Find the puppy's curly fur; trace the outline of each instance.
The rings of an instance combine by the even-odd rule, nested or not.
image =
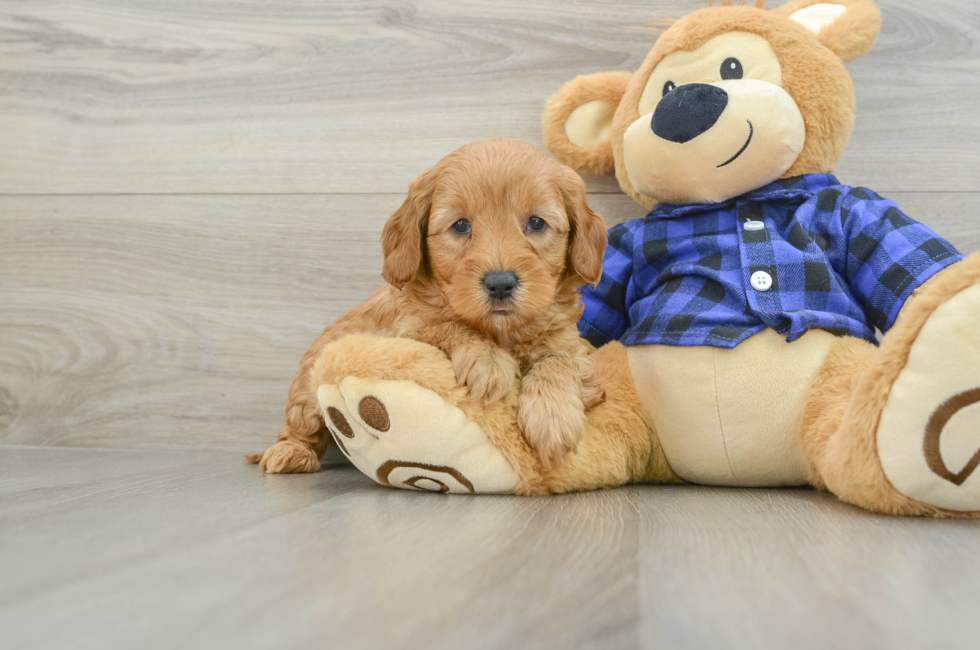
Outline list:
[[[460,384],[467,387],[472,398],[493,402],[507,395],[520,379],[518,418],[524,437],[546,464],[554,464],[576,447],[585,426],[585,411],[604,399],[596,367],[575,327],[582,310],[577,291],[582,284],[599,282],[606,239],[604,220],[586,205],[584,181],[573,171],[525,143],[498,139],[469,144],[449,154],[412,183],[407,198],[385,225],[382,236],[386,285],[327,328],[305,353],[289,392],[285,421],[276,444],[263,453],[247,457],[268,473],[318,472],[328,439],[309,374],[324,345],[356,331],[413,338],[438,346],[450,356]],[[517,279],[509,299],[493,298],[484,281],[488,273],[512,273]]]

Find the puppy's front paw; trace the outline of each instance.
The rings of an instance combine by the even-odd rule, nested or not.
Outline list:
[[[510,392],[518,372],[517,362],[512,356],[497,348],[487,346],[485,347],[464,347],[456,351],[452,356],[453,367],[459,384],[466,386],[473,397],[481,398],[488,403],[493,403],[503,398]]]
[[[533,385],[526,386],[519,399],[518,414],[518,422],[523,435],[528,443],[538,454],[544,465],[555,466],[566,454],[575,450],[585,431],[586,418],[582,401],[571,393],[551,395]]]

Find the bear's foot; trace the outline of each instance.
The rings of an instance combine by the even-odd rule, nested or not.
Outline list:
[[[975,254],[937,274],[911,296],[877,350],[853,340],[842,339],[831,353],[811,391],[800,431],[813,485],[829,489],[842,500],[880,513],[980,520],[980,304],[980,254]]]
[[[369,379],[347,376],[338,385],[320,384],[317,390],[318,400],[329,432],[336,444],[360,471],[382,485],[412,490],[468,494],[479,493],[514,493],[518,483],[518,476],[479,426],[473,422],[458,408],[439,395],[411,381]]]
[[[878,453],[884,474],[895,489],[910,499],[945,510],[980,513],[980,283],[967,287],[941,304],[929,315],[908,351],[907,361],[892,385],[876,434]]]

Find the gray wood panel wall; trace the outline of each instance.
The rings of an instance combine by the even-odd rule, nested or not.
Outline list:
[[[702,0],[338,1],[193,1],[109,0],[66,2],[0,0],[0,443],[256,451],[275,438],[295,362],[320,329],[380,285],[379,231],[413,177],[446,153],[466,142],[500,135],[541,145],[540,118],[547,97],[575,74],[637,67],[655,37],[637,28],[661,16],[678,17],[707,4]],[[850,65],[860,104],[856,130],[837,174],[848,184],[870,186],[942,233],[966,253],[980,248],[980,2],[953,0],[916,3],[885,0],[881,41],[871,53]],[[588,178],[592,204],[613,223],[642,214],[610,178]]]

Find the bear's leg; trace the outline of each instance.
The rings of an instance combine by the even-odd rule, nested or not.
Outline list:
[[[384,485],[406,489],[474,493],[544,493],[539,472],[540,463],[516,427],[517,386],[503,399],[490,404],[471,396],[466,387],[459,385],[452,363],[442,350],[412,339],[353,334],[329,344],[323,350],[310,375],[311,388],[326,423],[328,434],[339,448],[364,474]]]
[[[802,442],[813,484],[830,490],[845,501],[883,513],[958,518],[980,518],[980,302],[980,256],[975,255],[935,276],[911,297],[879,349],[854,339],[844,339],[833,349],[810,390],[801,425]]]
[[[527,495],[587,490],[640,481],[678,481],[669,467],[633,383],[623,346],[615,343],[593,352],[607,397],[604,403],[589,411],[585,434],[576,451],[568,454],[555,467],[544,467],[517,427],[517,384],[504,400],[487,405],[458,385],[450,360],[439,349],[411,339],[377,337],[358,334],[345,337],[326,346],[309,376],[331,437],[358,468],[377,482],[395,487],[468,493],[485,492],[511,492]]]

